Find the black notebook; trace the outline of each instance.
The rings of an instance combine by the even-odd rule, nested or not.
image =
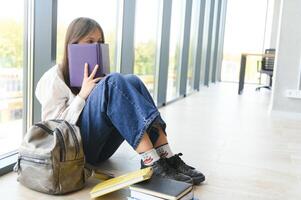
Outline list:
[[[136,184],[130,186],[130,191],[135,191],[134,193],[140,192],[141,193],[152,195],[152,196],[170,200],[176,200],[180,199],[192,190],[192,184],[187,183],[174,180],[165,178],[161,178],[156,176],[153,176],[152,178],[146,181]]]

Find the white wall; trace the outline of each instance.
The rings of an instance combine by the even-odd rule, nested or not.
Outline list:
[[[277,42],[278,32],[280,21],[281,4],[282,0],[274,0],[273,5],[272,23],[271,30],[271,35],[269,44],[269,48],[276,48]]]
[[[273,86],[273,90],[271,104],[272,111],[275,112],[279,111],[282,112],[290,112],[301,113],[301,99],[292,99],[285,97],[285,91],[288,89],[298,89],[298,84],[300,76],[301,44],[301,27],[300,23],[301,15],[301,0],[283,0],[282,3],[280,15],[279,33],[277,42],[276,53],[276,62],[274,74]]]

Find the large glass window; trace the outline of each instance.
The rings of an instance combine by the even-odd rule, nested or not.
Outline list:
[[[80,0],[58,0],[58,14],[57,37],[57,63],[61,62],[63,56],[63,52],[65,36],[68,26],[71,22],[73,20],[78,17],[88,17],[93,19],[97,21],[103,29],[106,41],[109,45],[110,51],[110,60],[111,72],[116,71],[116,43],[117,17],[117,8],[119,0],[112,0],[108,1],[104,0],[88,0],[84,1]]]
[[[167,102],[176,98],[179,97],[180,67],[181,38],[183,33],[183,25],[184,17],[185,1],[183,0],[174,0],[172,3],[171,27],[170,34],[170,39],[169,60],[168,74],[167,95]]]
[[[22,139],[23,131],[23,123],[22,119],[23,105],[23,54],[24,12],[24,1],[14,0],[9,0],[2,4],[0,8],[0,82],[0,155],[17,149]]]
[[[158,20],[160,8],[160,3],[163,1],[157,0],[137,0],[136,3],[135,31],[135,56],[134,73],[140,77],[152,95],[153,97],[155,86],[156,54],[157,40],[158,28],[157,30],[158,24]]]
[[[187,93],[189,93],[193,91],[193,87],[194,75],[195,75],[194,70],[195,72],[196,51],[197,43],[198,27],[200,7],[201,0],[193,0],[192,10],[191,21],[190,43],[189,48],[189,56],[188,65],[187,84]]]
[[[222,66],[222,73],[221,75],[222,81],[238,82],[240,65],[241,53],[262,53],[264,48],[266,19],[267,5],[267,0],[228,0],[227,7],[227,12],[225,30],[224,48],[223,53],[224,51]],[[258,83],[259,74],[257,71],[257,63],[260,57],[248,57],[246,69],[246,73],[245,82],[254,83]]]

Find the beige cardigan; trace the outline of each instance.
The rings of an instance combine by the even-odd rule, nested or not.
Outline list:
[[[51,68],[42,76],[37,85],[35,92],[36,96],[40,103],[42,107],[42,120],[57,119],[63,119],[73,124],[76,123],[85,105],[85,100],[81,97],[72,93],[69,87],[65,84],[62,73],[58,65],[56,65]]]

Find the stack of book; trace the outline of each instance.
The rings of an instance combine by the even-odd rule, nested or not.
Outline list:
[[[156,176],[152,176],[153,172],[151,167],[149,167],[124,174],[120,176],[115,177],[112,174],[102,170],[94,170],[94,177],[103,181],[93,187],[90,193],[91,198],[96,198],[121,189],[124,188],[129,187],[130,191],[130,195],[127,200],[197,200],[194,196],[192,184],[187,183],[165,178],[161,178]]]
[[[135,184],[130,186],[130,197],[128,197],[128,200],[182,200],[192,200],[194,199],[193,188],[192,184],[187,183],[159,177],[155,176],[152,177],[152,178],[146,181]]]

